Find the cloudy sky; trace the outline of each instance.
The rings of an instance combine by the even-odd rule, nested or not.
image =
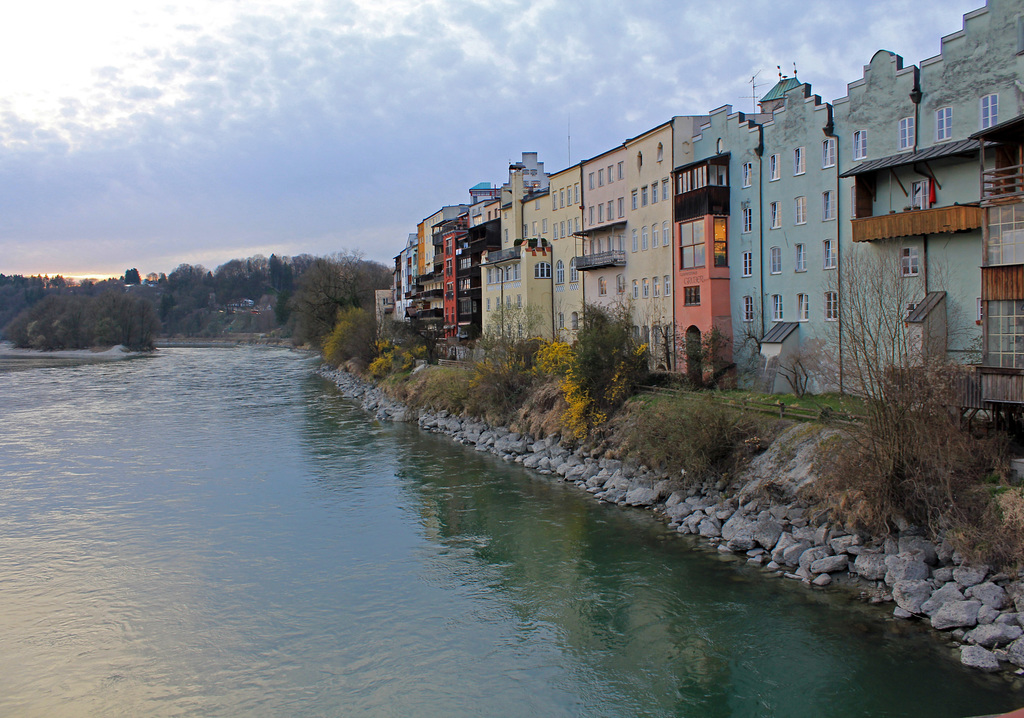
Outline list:
[[[420,219],[444,205],[466,201],[468,187],[482,181],[500,183],[522,151],[538,151],[550,172],[597,154],[677,114],[702,114],[724,104],[750,111],[750,77],[758,72],[759,95],[796,62],[799,76],[827,101],[841,96],[877,48],[890,49],[914,64],[939,52],[939,37],[961,29],[962,16],[984,0],[931,0],[925,13],[919,0],[800,0],[692,2],[688,0],[302,0],[265,0],[36,0],[8,5],[0,32],[0,272],[109,276],[134,266],[145,272],[168,272],[182,262],[214,267],[236,256],[356,251],[388,263]]]

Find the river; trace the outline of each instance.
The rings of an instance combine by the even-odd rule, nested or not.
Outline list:
[[[690,716],[919,716],[960,718],[1021,707],[1024,697],[1004,680],[963,670],[948,646],[927,631],[835,592],[812,591],[702,550],[638,510],[599,505],[578,490],[406,425],[379,425],[312,372],[313,360],[283,349],[164,349],[153,356],[115,362],[6,361],[0,373],[0,716]]]

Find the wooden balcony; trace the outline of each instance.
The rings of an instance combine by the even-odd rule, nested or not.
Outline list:
[[[987,205],[1021,201],[1024,197],[1024,165],[1015,165],[984,171],[983,179],[982,201]]]
[[[728,215],[730,190],[728,186],[716,185],[709,185],[674,196],[674,221],[679,222],[684,222],[708,215]]]
[[[983,219],[981,207],[966,205],[956,205],[922,210],[912,210],[885,215],[852,219],[853,241],[859,242],[931,234],[950,233],[981,228]]]

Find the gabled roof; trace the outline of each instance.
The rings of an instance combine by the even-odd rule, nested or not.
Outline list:
[[[802,84],[796,77],[790,77],[788,78],[782,78],[766,95],[761,98],[759,102],[764,102],[774,100],[783,99],[787,91]]]
[[[862,163],[855,167],[841,174],[840,177],[845,178],[889,168],[908,165],[931,160],[959,155],[969,156],[975,154],[981,145],[977,139],[967,139],[953,142],[947,142],[914,152],[906,152]]]

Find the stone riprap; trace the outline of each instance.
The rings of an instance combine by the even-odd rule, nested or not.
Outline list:
[[[629,460],[593,456],[583,448],[568,448],[555,435],[539,439],[476,419],[452,416],[446,411],[413,410],[386,396],[382,390],[350,373],[323,366],[318,373],[334,382],[344,396],[357,400],[380,421],[415,421],[425,430],[449,436],[457,442],[573,484],[605,503],[652,509],[679,533],[700,536],[722,553],[734,553],[769,572],[816,587],[838,584],[857,590],[872,603],[895,603],[893,616],[903,619],[923,619],[962,645],[961,660],[965,665],[985,671],[1024,669],[1024,576],[995,573],[987,566],[970,566],[944,541],[930,541],[918,527],[904,526],[897,536],[875,537],[847,530],[801,500],[799,490],[813,481],[814,448],[832,432],[816,431],[804,424],[791,427],[732,481],[689,482]]]

